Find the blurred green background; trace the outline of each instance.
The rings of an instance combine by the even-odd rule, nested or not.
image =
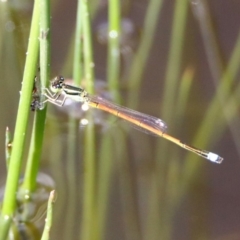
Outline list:
[[[81,125],[82,113],[79,105],[75,106],[71,103],[61,109],[49,105],[41,163],[39,171],[48,174],[54,181],[58,196],[54,209],[54,217],[51,239],[114,239],[149,240],[188,239],[235,240],[240,239],[240,195],[239,191],[240,174],[239,148],[240,132],[239,113],[240,87],[239,83],[240,43],[240,1],[234,0],[150,1],[137,0],[121,1],[121,35],[120,39],[121,61],[120,74],[116,90],[119,94],[119,99],[108,89],[112,87],[106,80],[110,71],[107,51],[108,1],[99,1],[91,0],[89,4],[92,22],[93,50],[96,80],[94,84],[96,93],[122,105],[160,118],[167,122],[169,133],[194,146],[217,153],[225,159],[221,165],[211,163],[159,138],[128,127],[116,118],[109,118],[108,115],[93,109],[90,123],[95,126],[95,138],[89,146],[85,136],[85,127]],[[5,130],[7,126],[13,134],[15,123],[29,33],[33,3],[27,0],[19,1],[0,1],[0,74],[1,78],[0,129],[0,180],[3,187],[6,179],[5,147]],[[72,79],[73,43],[76,20],[77,1],[56,0],[51,2],[51,77],[61,74],[67,78]],[[86,167],[86,156],[89,151],[94,154],[93,184],[87,182],[89,171]],[[70,131],[71,119],[78,119],[75,133]],[[87,192],[88,186],[94,186],[90,198]],[[29,146],[27,142],[25,153],[26,158]],[[86,214],[88,206],[91,213]]]

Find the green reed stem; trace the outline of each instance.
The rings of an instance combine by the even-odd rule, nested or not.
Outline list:
[[[160,13],[163,1],[161,0],[151,0],[149,4],[144,22],[142,37],[140,44],[136,53],[132,64],[130,73],[128,79],[129,83],[129,87],[131,90],[131,96],[129,100],[128,106],[133,107],[131,108],[136,108],[137,102],[138,102],[139,90],[142,78],[145,68],[146,63],[148,58],[156,30],[157,28],[158,20]]]
[[[176,119],[176,129],[178,129],[178,126],[181,126],[182,122],[183,119],[186,113],[186,109],[189,98],[191,88],[193,80],[194,74],[194,70],[191,68],[187,68],[184,72],[182,78],[180,82],[179,90],[177,98],[176,113],[175,111]]]
[[[92,236],[94,234],[92,231],[93,226],[94,228],[95,219],[94,221],[94,216],[96,212],[96,165],[95,158],[96,160],[95,153],[95,144],[94,128],[93,124],[89,124],[86,128],[85,142],[84,163],[84,170],[83,203],[82,226],[81,239],[85,239],[88,240],[93,239]],[[92,120],[94,119],[90,118],[90,122],[94,121]]]
[[[175,112],[171,110],[175,109],[177,101],[177,94],[179,86],[179,82],[180,70],[182,55],[183,45],[184,39],[184,35],[186,24],[188,4],[188,0],[175,0],[175,8],[173,18],[172,32],[171,36],[170,45],[170,49],[167,66],[163,100],[163,106],[162,117],[170,126],[173,125],[173,115]],[[169,158],[174,155],[174,153],[168,154],[168,147],[167,142],[161,141],[161,146],[156,150],[157,173],[153,174],[152,186],[158,194],[153,191],[151,192],[149,204],[156,204],[153,206],[149,206],[149,209],[160,208],[160,213],[157,211],[153,211],[149,212],[149,219],[154,222],[161,223],[159,227],[156,227],[151,230],[154,231],[146,234],[149,236],[159,236],[164,239],[164,236],[168,236],[170,227],[161,222],[162,217],[164,219],[166,212],[166,202],[167,196],[165,192],[165,183],[167,178],[167,174],[169,169]],[[160,203],[160,207],[155,205]],[[152,198],[157,198],[157,202],[155,199]],[[169,222],[166,224],[170,224]]]
[[[73,69],[73,78],[74,82],[76,85],[77,86],[79,85],[82,78],[82,63],[81,61],[82,57],[81,52],[82,54],[82,42],[81,38],[82,34],[82,22],[81,9],[81,5],[80,0],[78,0],[77,13],[76,23],[75,34],[74,50]]]
[[[36,181],[39,168],[39,165],[42,149],[44,134],[46,114],[46,107],[41,111],[36,111],[35,113],[33,126],[30,147],[28,159],[26,169],[24,181],[21,189],[25,189],[31,192],[35,190],[36,186]],[[40,9],[40,41],[40,73],[41,87],[46,87],[49,81],[50,71],[50,2],[47,0],[41,0],[39,5]]]
[[[77,181],[76,160],[79,141],[78,140],[79,124],[79,120],[72,117],[70,112],[68,123],[67,152],[68,165],[67,163],[66,167],[68,187],[68,194],[67,198],[68,202],[68,211],[66,212],[65,223],[66,221],[65,227],[66,231],[65,232],[65,239],[72,239],[77,235],[74,231],[74,223],[76,216],[76,209],[79,206],[78,199],[76,196],[76,192],[78,189]],[[81,38],[82,32],[82,26],[81,5],[80,0],[78,2],[77,11],[75,32],[73,58],[73,77],[74,85],[79,86],[82,79],[82,42]],[[75,111],[75,109],[72,110]]]
[[[89,114],[90,119],[89,120],[90,124],[86,128],[85,142],[84,163],[84,173],[83,194],[83,205],[82,226],[81,239],[88,240],[93,239],[92,237],[93,233],[92,230],[94,227],[94,215],[96,208],[96,181],[95,142],[95,134],[93,122],[92,115]],[[92,39],[91,34],[90,19],[88,5],[88,1],[84,0],[81,3],[81,9],[83,28],[83,48],[84,70],[84,77],[86,81],[86,88],[89,93],[94,93],[94,73],[93,68],[94,66],[92,48]]]
[[[55,192],[54,190],[50,192],[50,194],[47,207],[47,216],[45,221],[45,225],[41,240],[49,240],[50,238],[50,231],[52,226],[53,218],[53,205],[55,201]]]
[[[206,56],[207,56],[208,64],[213,78],[216,84],[217,83],[218,83],[221,77],[223,70],[223,65],[219,48],[218,40],[214,33],[214,28],[211,20],[211,16],[209,12],[208,2],[204,0],[200,0],[196,5],[192,4],[192,8],[195,12],[196,14],[195,15],[199,23],[200,28],[204,44]]]
[[[126,235],[126,239],[137,240],[142,239],[141,229],[141,225],[139,215],[138,201],[136,192],[133,190],[137,188],[136,183],[134,180],[134,175],[131,168],[131,162],[127,155],[127,149],[126,138],[125,134],[121,131],[117,131],[116,134],[117,138],[113,145],[117,146],[116,151],[117,168],[119,176],[121,203],[122,210],[121,211],[123,219],[124,227],[124,231]]]
[[[110,2],[109,0],[109,5],[108,16],[109,20],[108,41],[108,62],[107,71],[108,77],[107,75],[109,89],[115,100],[118,102],[120,101],[120,96],[118,91],[119,87],[120,65],[120,34],[120,20],[121,16],[120,15],[121,11],[120,4],[119,0],[112,0]]]
[[[180,1],[182,0],[176,0],[173,21],[172,31],[170,43],[170,50],[168,60],[166,75],[165,85],[164,89],[162,118],[171,126],[174,126],[172,118],[174,119],[173,115],[175,112],[171,109],[175,109],[177,101],[177,94],[179,86],[179,80],[181,62],[183,45],[185,28],[186,24],[188,4],[188,0]],[[161,147],[159,147],[157,151],[156,156],[157,161],[161,166],[159,167],[160,171],[164,171],[159,176],[159,183],[162,184],[164,183],[165,176],[167,172],[166,170],[167,166],[166,166],[170,161],[165,157],[171,155],[167,154],[168,151],[168,143],[165,141],[161,141]],[[162,161],[163,158],[167,161]]]
[[[113,151],[112,144],[113,140],[112,139],[113,135],[108,131],[106,135],[105,134],[101,140],[101,145],[99,153],[98,182],[97,191],[98,189],[98,198],[97,202],[98,206],[98,212],[96,212],[96,226],[94,235],[94,239],[105,239],[106,237],[105,231],[106,229],[106,223],[108,211],[109,201],[109,192],[111,188],[112,182],[114,158],[113,157]]]
[[[170,239],[171,237],[172,223],[174,215],[176,210],[174,205],[180,200],[176,198],[178,192],[178,188],[176,188],[180,181],[181,177],[182,163],[179,159],[179,155],[182,150],[183,149],[177,148],[172,154],[172,158],[170,162],[169,160],[167,171],[164,183],[165,187],[163,196],[164,200],[163,209],[161,209],[161,214],[160,225],[164,225],[164,231],[161,232],[161,237],[164,239]],[[187,68],[184,72],[180,82],[178,95],[177,99],[175,115],[175,123],[173,127],[175,133],[179,129],[183,129],[183,120],[186,115],[186,110],[188,103],[191,88],[193,80],[194,72],[192,68]]]
[[[95,79],[94,72],[93,52],[92,47],[92,41],[91,26],[90,19],[88,2],[87,0],[83,0],[81,4],[81,10],[83,29],[83,46],[84,66],[84,78],[86,82],[86,89],[89,93],[93,93],[94,91],[94,77]]]
[[[169,60],[168,60],[166,76],[164,91],[163,102],[163,109],[162,114],[164,119],[169,122],[174,111],[173,111],[176,100],[177,99],[173,96],[177,96],[178,85],[179,87],[178,81],[180,73],[180,70],[182,55],[185,28],[186,26],[187,13],[188,5],[188,0],[176,0],[175,7],[173,23],[170,45]]]
[[[98,188],[97,186],[98,194],[97,209],[95,219],[95,229],[93,239],[105,239],[105,232],[106,222],[108,210],[109,192],[111,184],[111,180],[113,168],[112,168],[114,159],[113,156],[113,145],[112,136],[110,131],[108,131],[106,136],[104,136],[101,142],[99,166],[98,177]],[[109,1],[109,5],[108,16],[109,20],[108,39],[108,54],[107,77],[109,89],[115,100],[115,101],[120,102],[119,87],[120,63],[120,12],[121,12],[119,0]],[[108,118],[111,119],[111,117]]]
[[[39,19],[40,13],[39,6],[39,2],[40,1],[36,0],[34,6],[32,21],[30,32],[29,43],[27,53],[28,51],[24,72],[21,93],[19,104],[18,112],[15,129],[12,152],[9,167],[4,198],[3,203],[1,215],[0,226],[0,239],[2,240],[6,238],[10,225],[16,206],[16,194],[18,186],[18,182],[20,174],[23,153],[27,129],[28,123],[29,112],[29,108],[31,100],[33,84],[38,57],[39,45]]]

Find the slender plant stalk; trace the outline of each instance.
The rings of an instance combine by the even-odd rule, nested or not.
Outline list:
[[[146,14],[144,22],[142,37],[140,44],[136,53],[132,64],[130,73],[128,78],[130,91],[131,96],[130,96],[128,105],[132,108],[136,108],[138,103],[139,91],[141,84],[142,77],[144,72],[146,63],[148,58],[154,37],[154,35],[157,29],[158,20],[160,13],[163,1],[161,0],[151,0],[149,3]]]
[[[119,102],[120,101],[119,90],[118,92],[119,87],[120,65],[120,33],[121,35],[120,28],[120,16],[121,12],[120,5],[120,1],[118,0],[110,0],[109,3],[108,17],[109,19],[108,40],[108,63],[107,70],[108,78],[107,76],[109,89],[111,92],[115,101]]]
[[[35,191],[37,187],[37,177],[39,169],[39,165],[41,156],[43,141],[45,125],[46,111],[46,107],[41,111],[35,111],[31,139],[29,152],[23,183],[19,189],[18,198],[22,198],[21,201],[23,203],[22,215],[26,217],[27,220],[29,220],[29,201],[33,201],[31,197],[26,199],[26,193],[29,195]],[[39,4],[40,10],[40,29],[39,33],[40,47],[40,72],[41,86],[44,88],[49,80],[50,58],[50,49],[49,45],[50,37],[49,38],[50,30],[50,4],[48,0],[41,0]],[[31,202],[32,205],[37,203]],[[42,91],[39,88],[38,92]],[[39,95],[39,102],[41,98]]]
[[[41,111],[35,111],[34,122],[32,132],[30,147],[28,159],[26,169],[24,181],[22,186],[22,190],[26,190],[29,192],[33,192],[36,187],[36,181],[39,168],[39,164],[41,155],[44,133],[46,113],[46,107]],[[43,88],[47,85],[49,81],[50,63],[50,2],[47,0],[41,0],[39,5],[41,14],[40,15],[40,46],[40,73],[41,85]]]
[[[214,29],[212,25],[211,17],[208,6],[207,1],[203,0],[199,1],[198,1],[196,5],[195,4],[191,4],[192,7],[195,12],[195,15],[199,23],[199,25],[201,32],[204,44],[208,62],[213,79],[216,85],[218,83],[221,78],[223,71],[223,65],[220,52],[219,49],[218,39],[217,38],[214,34]]]
[[[94,128],[93,124],[89,124],[86,128],[85,142],[84,163],[84,173],[83,200],[83,209],[82,224],[81,239],[88,240],[93,239],[92,236],[93,233],[92,230],[94,227],[94,214],[96,210],[96,172],[95,141],[95,137]],[[83,28],[83,37],[84,35],[83,44],[84,73],[83,75],[86,82],[86,88],[89,93],[94,93],[94,73],[93,69],[94,65],[92,53],[92,41],[90,23],[90,19],[87,0],[83,0],[81,3],[81,9]],[[89,113],[90,120],[88,122],[93,123],[92,116]]]
[[[65,169],[66,162],[64,161],[60,161],[65,154],[65,150],[63,147],[62,139],[59,136],[61,132],[62,127],[58,122],[59,119],[57,117],[52,120],[54,121],[49,121],[50,126],[47,126],[47,132],[49,136],[55,136],[54,141],[50,143],[51,147],[51,148],[47,156],[50,160],[50,164],[49,168],[54,170],[52,173],[56,183],[61,187],[57,189],[57,200],[57,204],[55,205],[54,220],[54,226],[56,226],[52,229],[62,229],[64,230],[60,232],[62,239],[63,233],[66,227],[62,228],[65,223],[65,218],[62,218],[62,214],[63,210],[67,211],[66,207],[68,203],[68,184],[66,180],[63,176],[65,175]],[[52,233],[52,239],[59,239],[59,231],[53,231],[54,235],[54,237]],[[58,151],[55,150],[58,149]],[[61,221],[58,220],[61,219]]]
[[[236,86],[234,91],[229,97],[226,101],[225,105],[224,106],[224,114],[227,114],[228,116],[228,123],[230,120],[232,121],[234,126],[236,126],[240,123],[236,120],[236,117],[238,113],[239,104],[240,100],[239,101],[240,91],[240,85],[239,82],[237,86]],[[225,116],[219,116],[217,123],[215,128],[219,130],[217,131],[215,131],[215,133],[211,140],[214,142],[216,142],[226,129],[226,121]],[[234,141],[234,142],[237,146],[237,138],[240,135],[240,131],[239,133],[240,128],[239,127],[235,129],[235,134],[233,135]],[[238,147],[237,150],[239,153]],[[236,138],[235,136],[236,134],[237,136]]]
[[[78,199],[76,196],[76,192],[78,189],[77,180],[76,161],[78,146],[79,143],[78,138],[79,120],[72,117],[70,112],[68,123],[68,134],[67,143],[68,141],[67,155],[68,163],[66,167],[68,187],[67,192],[68,190],[67,202],[68,200],[68,210],[66,214],[65,221],[66,222],[65,227],[66,230],[64,239],[73,239],[76,235],[74,222],[76,217],[76,210],[79,206]],[[73,77],[74,85],[79,86],[82,79],[82,61],[81,63],[82,55],[82,43],[81,39],[82,31],[82,26],[81,5],[80,0],[78,1],[77,12],[76,23],[74,43],[73,66]],[[72,110],[75,111],[75,109]]]
[[[170,45],[169,60],[167,66],[166,78],[165,83],[163,101],[163,108],[162,115],[167,122],[172,123],[169,121],[171,118],[176,100],[173,96],[177,96],[178,84],[178,78],[179,80],[181,62],[185,29],[186,25],[187,12],[188,6],[188,0],[176,0],[172,31]]]
[[[82,78],[82,61],[81,63],[82,43],[81,39],[82,37],[82,22],[81,9],[81,5],[80,0],[78,0],[77,12],[76,23],[75,35],[74,52],[73,71],[73,78],[74,82],[76,85],[77,87],[80,83]]]
[[[117,169],[119,174],[120,184],[120,193],[121,199],[122,215],[124,223],[124,231],[127,239],[138,240],[142,239],[141,227],[138,208],[137,194],[134,190],[137,188],[134,179],[134,175],[131,170],[131,165],[130,160],[127,156],[126,152],[127,152],[126,136],[120,131],[116,131],[118,137],[114,145],[117,146],[116,151]]]
[[[108,134],[102,138],[101,142],[99,166],[98,177],[99,178],[98,185],[98,193],[99,195],[97,203],[97,209],[95,219],[95,229],[93,239],[105,239],[104,231],[105,229],[108,210],[107,207],[108,200],[111,180],[113,168],[112,169],[113,163],[113,145],[112,136],[108,130]],[[109,9],[108,16],[109,20],[108,39],[108,54],[107,77],[109,89],[114,99],[118,102],[120,101],[119,90],[120,60],[120,48],[119,44],[120,34],[120,12],[121,12],[119,0],[109,1]],[[110,115],[108,120],[112,119]]]
[[[170,121],[174,112],[172,109],[175,109],[175,105],[177,101],[177,91],[179,86],[178,81],[180,73],[181,60],[182,56],[182,49],[184,37],[184,32],[186,24],[187,13],[188,5],[188,0],[183,1],[181,0],[176,0],[175,5],[171,38],[170,43],[170,49],[166,73],[166,77],[164,90],[163,103],[163,109],[162,113],[163,119],[173,126],[173,121]],[[153,174],[151,188],[155,188],[155,191],[151,191],[152,195],[150,195],[149,200],[149,204],[160,204],[160,212],[154,211],[149,212],[149,219],[155,223],[160,225],[160,227],[149,229],[154,232],[147,233],[146,232],[147,236],[159,236],[164,239],[164,236],[168,236],[169,228],[160,220],[165,219],[166,210],[167,207],[166,202],[167,197],[165,191],[165,184],[167,176],[169,164],[169,156],[168,152],[167,143],[161,141],[160,145],[157,149],[156,157],[157,167],[157,173]],[[149,209],[158,209],[159,207],[155,205],[153,206],[149,206]],[[157,197],[158,201],[155,200]],[[156,177],[158,179],[153,179]]]
[[[82,23],[83,25],[83,47],[84,67],[84,78],[86,82],[86,90],[90,93],[94,93],[94,77],[95,79],[94,72],[94,66],[93,57],[91,29],[90,20],[89,9],[88,2],[87,0],[83,0],[81,4]]]
[[[182,48],[184,39],[184,35],[186,23],[188,4],[187,0],[182,1],[180,0],[176,0],[175,5],[171,38],[170,43],[170,49],[167,66],[165,84],[163,96],[163,106],[162,117],[170,126],[174,125],[172,119],[174,119],[173,114],[176,114],[171,110],[175,109],[175,105],[177,102],[177,92],[179,87],[178,78],[179,80],[181,62],[182,54]],[[168,163],[169,163],[168,144],[166,141],[159,141],[160,145],[157,151],[156,156],[156,160],[159,165],[160,174],[158,174],[159,180],[157,181],[160,185],[164,184],[165,180],[167,171],[166,171]],[[164,189],[164,185],[159,188]],[[162,160],[165,159],[165,161]]]
[[[39,2],[40,1],[36,0],[34,6],[32,21],[29,40],[28,51],[24,72],[21,93],[18,112],[15,129],[12,152],[9,167],[4,198],[3,205],[1,213],[0,226],[0,238],[1,240],[6,238],[10,225],[16,206],[16,195],[20,173],[21,166],[25,140],[27,130],[29,113],[29,108],[31,100],[33,84],[37,62],[38,53],[39,49],[39,17],[40,13],[39,6]]]
[[[54,190],[50,192],[50,194],[47,207],[47,215],[45,223],[45,225],[41,240],[49,240],[50,238],[50,231],[52,226],[53,218],[53,205],[55,201],[55,192]]]
[[[162,239],[170,239],[171,232],[172,226],[172,221],[176,208],[173,207],[180,201],[177,197],[178,192],[175,186],[179,184],[181,177],[181,164],[182,164],[179,160],[179,152],[182,149],[176,149],[173,154],[171,160],[168,165],[166,177],[164,179],[164,187],[159,188],[159,170],[152,173],[151,182],[149,205],[149,209],[146,227],[145,232],[145,239],[157,239],[159,235],[159,226],[162,225],[165,230],[160,233]],[[190,68],[187,68],[184,73],[180,82],[179,93],[177,97],[176,110],[175,112],[176,124],[175,130],[181,128],[183,118],[188,101],[193,78],[194,71]]]
[[[166,177],[164,183],[165,187],[164,192],[164,207],[161,211],[161,216],[160,225],[164,225],[164,229],[162,237],[164,239],[171,239],[172,225],[174,214],[176,210],[175,206],[176,202],[178,203],[181,199],[177,199],[178,191],[177,186],[181,180],[182,163],[179,161],[179,157],[181,149],[176,148],[172,155],[172,160],[168,164],[168,168]],[[173,132],[177,132],[177,129],[182,129],[183,119],[184,119],[189,98],[191,88],[193,80],[194,72],[191,68],[187,68],[184,73],[181,79],[179,88],[179,92],[177,98],[175,117],[175,127],[172,128],[176,130]]]
[[[99,153],[98,182],[97,191],[98,189],[98,197],[97,202],[98,206],[95,218],[96,220],[96,225],[93,239],[105,239],[106,237],[105,230],[108,211],[109,201],[109,189],[110,191],[112,181],[111,180],[113,176],[113,160],[114,162],[113,155],[113,151],[111,147],[108,146],[112,146],[112,134],[108,131],[106,135],[101,139],[101,144]]]
[[[236,116],[238,115],[239,102],[240,102],[239,98],[240,94],[240,85],[238,82],[238,84],[232,95],[231,94],[225,104],[225,114],[228,114],[228,121],[232,119],[232,121],[237,121],[237,125],[238,124],[240,123],[236,120]],[[219,139],[219,136],[221,136],[225,129],[225,117],[223,117],[219,122],[216,128],[219,129],[218,134],[216,132],[216,138],[213,140],[218,139]],[[235,133],[239,133],[239,128],[237,128]],[[233,139],[236,140],[236,138]],[[239,151],[238,148],[237,150]]]
[[[177,104],[175,108],[176,110],[175,114],[177,119],[176,120],[177,123],[176,126],[181,126],[182,122],[182,118],[183,119],[186,112],[186,110],[187,104],[189,100],[189,96],[193,81],[194,74],[194,70],[192,68],[188,67],[184,72],[181,80],[180,83],[178,95]]]
[[[169,212],[168,216],[173,216],[169,213],[174,213],[173,207],[176,202],[178,202],[178,201],[176,197],[176,190],[175,186],[178,184],[181,179],[181,166],[182,164],[178,157],[180,154],[181,149],[176,149],[173,154],[173,159],[169,164],[168,173],[166,177],[165,183],[166,187],[166,195],[168,199],[168,200],[165,206],[168,212]],[[182,129],[183,127],[183,120],[185,116],[188,101],[193,80],[194,73],[193,69],[189,68],[187,68],[184,73],[181,80],[179,88],[179,92],[176,107],[175,117],[176,119],[176,123],[174,129],[176,130],[173,132],[177,132],[177,129]]]
[[[158,239],[159,237],[159,229],[158,231],[160,224],[160,217],[157,216],[160,214],[159,193],[155,190],[158,189],[159,184],[157,181],[157,176],[154,175],[159,173],[152,171],[150,178],[151,183],[149,187],[148,194],[149,194],[148,201],[148,211],[146,217],[146,222],[144,226],[144,240],[153,239]]]
[[[3,28],[4,30],[5,17],[8,12],[8,11],[7,7],[8,9],[7,1],[6,3],[2,4],[4,3],[1,3],[0,8],[0,31],[2,32]],[[2,34],[0,36],[0,49],[2,53],[2,47],[3,45],[4,35]]]

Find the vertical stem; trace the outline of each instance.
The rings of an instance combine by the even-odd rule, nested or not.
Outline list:
[[[176,96],[176,92],[178,88],[178,84],[177,80],[178,80],[180,71],[183,41],[184,39],[184,32],[186,20],[188,5],[188,0],[176,0],[172,32],[170,47],[169,59],[167,67],[166,77],[165,84],[163,102],[164,100],[163,109],[163,115],[165,120],[169,122],[169,121],[173,112],[169,110],[174,108],[176,98],[173,97]]]
[[[94,64],[93,60],[92,41],[92,36],[91,32],[90,19],[88,6],[88,2],[87,0],[83,0],[81,9],[83,26],[83,46],[84,66],[84,77],[86,81],[86,88],[89,93],[93,93],[94,91],[94,70],[93,72]]]
[[[92,230],[94,229],[94,215],[96,208],[96,173],[95,150],[95,142],[94,127],[93,122],[92,115],[89,114],[89,123],[86,129],[85,141],[84,164],[84,173],[83,200],[83,210],[82,225],[81,240],[88,240],[93,239],[93,234]],[[93,93],[94,89],[94,73],[93,68],[94,66],[92,52],[92,41],[90,23],[90,19],[88,5],[88,0],[83,0],[81,3],[81,9],[83,25],[83,37],[84,35],[83,44],[84,73],[84,77],[86,81],[86,87],[89,93]]]
[[[110,0],[109,3],[109,9],[108,13],[109,17],[109,21],[108,42],[108,69],[107,67],[108,73],[108,82],[110,90],[113,95],[114,99],[118,101],[119,103],[120,98],[118,90],[119,85],[120,65],[120,48],[119,44],[120,34],[120,4],[119,0]]]
[[[129,84],[129,86],[131,90],[131,94],[128,105],[132,107],[132,108],[136,108],[136,105],[138,101],[139,91],[140,86],[146,63],[146,62],[148,58],[154,37],[154,35],[157,30],[158,19],[159,17],[163,1],[164,0],[151,0],[149,2],[144,22],[142,37],[137,53],[135,55],[134,60],[131,66],[131,69],[130,74],[128,78]]]
[[[82,71],[81,58],[82,46],[81,42],[82,24],[81,8],[81,4],[80,0],[78,0],[77,13],[76,23],[75,36],[74,52],[73,71],[73,75],[74,83],[77,85],[79,85],[82,77]]]
[[[50,238],[50,231],[52,226],[53,218],[53,205],[55,201],[55,192],[54,190],[50,192],[50,194],[47,207],[47,216],[45,221],[45,225],[41,240],[49,240]]]
[[[36,186],[36,180],[38,172],[39,167],[39,163],[41,155],[43,141],[45,124],[46,112],[46,107],[41,111],[36,111],[35,113],[30,146],[29,154],[27,163],[25,176],[23,184],[23,188],[31,192],[35,190]],[[46,86],[49,80],[50,64],[50,4],[49,0],[41,0],[39,5],[41,13],[40,18],[40,72],[41,86],[44,87]]]
[[[5,239],[7,235],[9,227],[10,227],[11,219],[14,213],[16,206],[16,194],[18,186],[18,181],[19,179],[23,153],[28,123],[30,101],[31,101],[33,83],[34,79],[37,62],[39,47],[39,19],[40,13],[39,6],[39,2],[40,1],[36,0],[34,6],[33,15],[30,33],[29,42],[26,61],[23,78],[21,93],[19,104],[18,112],[15,129],[12,153],[8,173],[5,192],[2,209],[0,223],[0,239]]]
[[[183,47],[184,36],[184,32],[186,24],[188,4],[188,0],[175,0],[175,6],[170,44],[170,49],[165,82],[163,101],[163,119],[167,121],[171,125],[172,114],[175,114],[171,109],[175,109],[177,92],[179,85],[178,81],[180,73],[181,60]],[[169,170],[169,161],[166,157],[167,155],[169,159],[169,154],[167,154],[167,146],[168,146],[166,142],[161,142],[161,147],[156,148],[156,152],[157,169],[156,167],[157,174],[154,174],[151,183],[153,189],[154,189],[151,193],[149,203],[150,204],[149,209],[155,209],[159,208],[159,202],[160,204],[160,211],[153,211],[149,212],[149,219],[155,223],[156,223],[160,226],[158,228],[148,229],[151,231],[146,235],[151,236],[162,236],[159,238],[168,239],[164,237],[169,235],[170,221],[165,223],[160,220],[163,219],[167,219],[167,209],[172,207],[168,202],[168,198],[165,186],[166,186],[167,174]],[[157,201],[155,200],[157,197]]]
[[[70,112],[68,121],[68,125],[67,148],[67,157],[68,163],[66,167],[68,188],[68,194],[67,198],[68,202],[68,211],[66,212],[65,221],[66,222],[65,227],[66,231],[65,232],[64,239],[70,239],[74,238],[76,229],[76,225],[75,223],[77,214],[75,209],[79,206],[78,199],[76,196],[76,191],[78,191],[78,178],[76,168],[76,160],[78,148],[79,141],[78,134],[79,120],[74,118]],[[82,57],[81,52],[82,54],[82,44],[81,37],[82,31],[81,4],[80,0],[78,0],[76,21],[75,34],[74,44],[73,67],[73,81],[76,86],[80,85],[82,77],[82,66],[81,61]],[[76,111],[73,108],[72,111]]]

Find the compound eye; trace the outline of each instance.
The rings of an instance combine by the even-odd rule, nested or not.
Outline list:
[[[54,80],[52,84],[52,88],[57,89],[61,89],[63,85],[64,81],[64,78],[61,76],[57,76]]]
[[[51,89],[53,92],[57,92],[63,88],[64,84],[64,78],[62,76],[58,76],[56,77],[55,77],[53,81],[51,83]]]
[[[62,86],[62,85],[64,82],[64,77],[60,76],[57,76],[55,81],[57,81],[55,82],[59,84],[58,85]]]
[[[59,77],[59,82],[63,82],[62,83],[64,82],[64,77],[60,76]]]

